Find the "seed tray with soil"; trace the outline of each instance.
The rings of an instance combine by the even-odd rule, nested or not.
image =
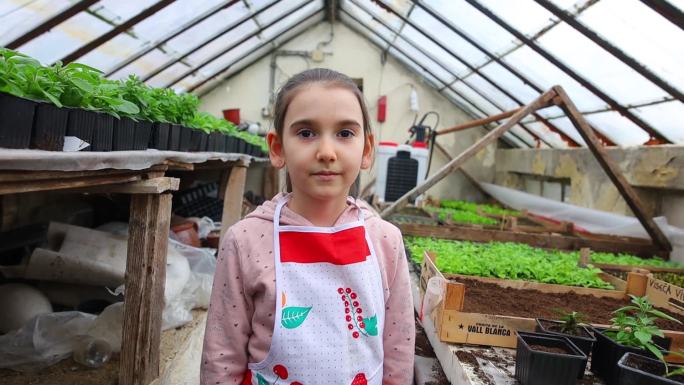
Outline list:
[[[495,284],[460,278],[458,282],[466,284],[466,291],[463,312],[486,314],[494,314],[519,317],[554,319],[558,317],[557,309],[572,310],[583,314],[587,322],[598,324],[609,324],[614,310],[630,304],[628,300],[623,300],[604,297],[600,298],[588,295],[581,295],[573,292],[567,293],[547,293],[537,290],[504,288]],[[657,320],[655,324],[663,330],[684,331],[684,325],[669,321]]]

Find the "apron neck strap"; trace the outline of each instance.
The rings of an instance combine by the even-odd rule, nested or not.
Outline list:
[[[280,218],[282,209],[284,205],[288,202],[291,197],[291,192],[279,198],[277,202],[276,208],[274,214],[274,229],[276,240],[279,231],[280,225]],[[356,198],[348,197],[346,202],[349,202],[357,208],[358,214],[357,213],[358,218],[357,220],[363,224],[364,221],[363,212],[360,206],[356,202]]]

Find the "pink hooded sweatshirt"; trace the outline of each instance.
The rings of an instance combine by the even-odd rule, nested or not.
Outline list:
[[[274,326],[274,311],[276,306],[275,277],[273,250],[273,216],[279,194],[227,230],[219,252],[208,314],[202,359],[200,385],[240,384],[245,376],[248,362],[261,362],[269,352]],[[415,341],[414,311],[406,256],[400,231],[370,210],[365,202],[358,200],[357,204],[361,207],[369,234],[380,265],[386,308],[383,341],[384,350],[383,385],[409,385],[413,383],[413,372]],[[286,207],[282,208],[281,225],[314,226],[308,220]],[[348,207],[338,219],[334,227],[357,220],[359,210],[350,203],[353,198],[348,198]]]

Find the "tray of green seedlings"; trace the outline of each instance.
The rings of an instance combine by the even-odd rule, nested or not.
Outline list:
[[[457,200],[442,200],[439,207],[431,206],[426,206],[425,210],[435,216],[440,222],[444,223],[453,222],[461,224],[468,224],[490,226],[496,226],[500,224],[500,219],[497,217],[510,216],[519,216],[518,212],[504,209],[495,205],[487,204],[481,204]]]
[[[671,261],[666,261],[659,258],[642,258],[627,254],[616,254],[595,252],[591,254],[591,262],[597,265],[604,271],[621,279],[626,280],[627,276],[627,270],[617,269],[611,269],[608,265],[615,265],[635,267],[651,270],[655,278],[662,280],[680,287],[684,287],[684,264]],[[681,269],[681,272],[673,271],[657,271],[664,269]]]
[[[406,236],[404,240],[408,253],[412,263],[421,265],[424,251],[434,252],[437,256],[436,265],[442,273],[527,281],[602,289],[615,289],[612,285],[600,278],[601,270],[592,266],[585,268],[578,268],[579,252],[570,252],[535,248],[525,244],[506,242],[497,242],[481,243],[420,237]]]
[[[422,209],[414,207],[407,206],[394,213],[389,217],[389,221],[393,223],[412,223],[424,225],[437,225],[438,221],[429,214],[429,213]]]

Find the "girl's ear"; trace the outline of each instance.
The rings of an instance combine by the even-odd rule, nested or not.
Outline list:
[[[268,132],[266,138],[269,148],[269,156],[272,166],[277,169],[282,169],[285,165],[285,160],[282,143],[278,135],[274,132]]]
[[[371,167],[374,155],[374,138],[373,134],[368,134],[365,139],[363,154],[362,158],[361,169],[365,170]]]

